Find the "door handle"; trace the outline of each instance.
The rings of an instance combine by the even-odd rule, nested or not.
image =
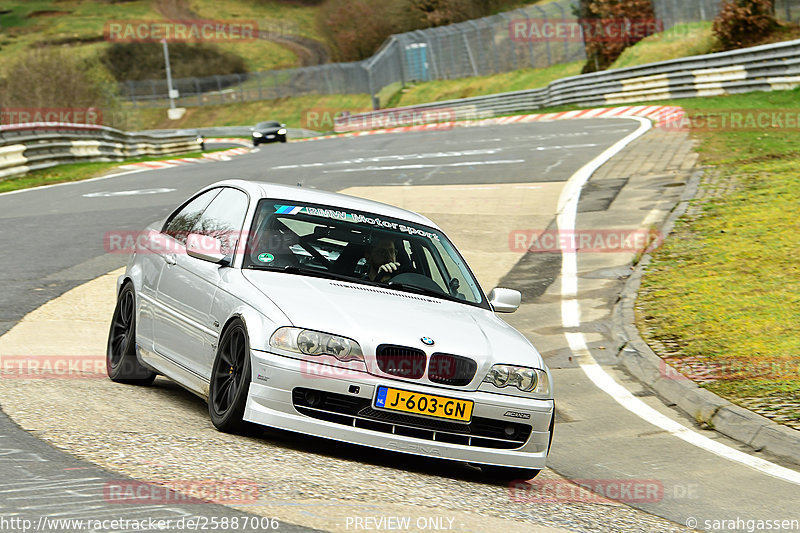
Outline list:
[[[162,256],[165,262],[169,265],[173,265],[177,264],[177,260],[175,254],[173,253],[169,253],[167,254],[163,254]]]

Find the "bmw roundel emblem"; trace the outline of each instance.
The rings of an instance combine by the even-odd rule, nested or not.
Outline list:
[[[421,337],[421,339],[420,339],[422,343],[428,346],[430,346],[434,345],[434,341],[432,338],[428,337]]]

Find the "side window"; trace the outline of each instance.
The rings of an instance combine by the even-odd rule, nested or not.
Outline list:
[[[169,219],[166,224],[163,232],[185,245],[189,234],[200,218],[203,212],[216,195],[220,193],[220,189],[212,189],[196,197],[187,204]]]
[[[240,236],[248,205],[248,199],[246,194],[238,189],[228,188],[223,188],[221,192],[214,198],[196,222],[191,231],[193,233],[215,237],[219,238],[222,242],[222,254],[232,254]]]

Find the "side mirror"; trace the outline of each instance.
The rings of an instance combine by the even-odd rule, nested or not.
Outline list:
[[[521,293],[515,290],[503,288],[495,288],[488,294],[489,303],[496,313],[513,313],[518,309],[521,303]]]
[[[222,241],[216,237],[192,233],[187,236],[186,251],[189,256],[201,260],[226,266],[230,263],[228,256],[222,252]]]

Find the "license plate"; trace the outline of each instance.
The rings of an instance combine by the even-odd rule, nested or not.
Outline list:
[[[274,135],[267,135],[267,138],[271,139],[275,137]]]
[[[458,421],[469,422],[471,418],[474,402],[470,400],[463,400],[396,389],[384,386],[378,386],[375,402],[375,408],[383,409]]]

